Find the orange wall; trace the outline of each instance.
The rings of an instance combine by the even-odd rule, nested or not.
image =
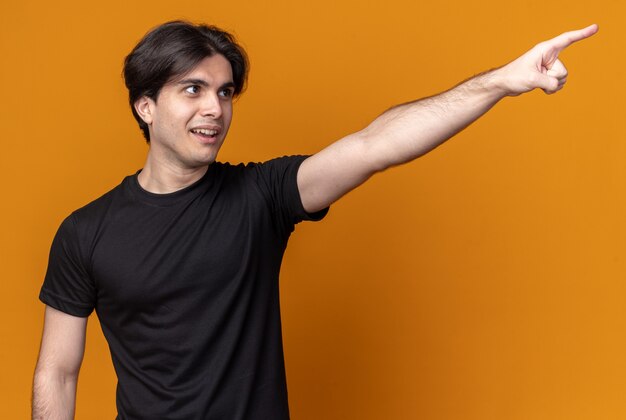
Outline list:
[[[120,73],[123,57],[150,27],[175,17],[210,22],[234,31],[249,52],[252,64],[249,90],[236,104],[234,125],[220,159],[235,161],[262,160],[283,154],[310,153],[365,124],[389,106],[438,92],[473,74],[505,63],[545,38],[595,22],[601,25],[599,35],[566,51],[562,58],[571,71],[566,90],[549,97],[540,92],[504,100],[485,118],[436,151],[414,163],[379,175],[335,205],[324,223],[299,225],[287,252],[282,279],[284,335],[292,417],[296,419],[626,419],[626,281],[626,137],[624,133],[625,5],[619,0],[552,2],[533,0],[506,3],[500,0],[417,2],[408,0],[287,2],[166,0],[102,2],[7,0],[0,4],[0,122],[2,131],[0,161],[4,183],[1,209],[0,345],[0,405],[7,420],[28,417],[30,388],[42,326],[43,306],[37,299],[53,234],[67,213],[104,193],[141,166],[147,149],[129,110]],[[77,419],[113,419],[115,381],[108,351],[95,316],[91,318],[78,395]]]

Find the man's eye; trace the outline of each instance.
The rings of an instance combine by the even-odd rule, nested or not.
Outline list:
[[[231,89],[223,89],[219,92],[220,96],[221,96],[225,98],[229,98],[233,96],[233,90]]]
[[[193,85],[186,88],[185,89],[186,92],[191,94],[195,94],[198,93],[199,89],[200,89],[199,86],[195,85]]]

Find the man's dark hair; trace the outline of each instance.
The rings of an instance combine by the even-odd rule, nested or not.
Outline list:
[[[216,27],[201,24],[196,25],[183,21],[172,21],[161,25],[148,32],[125,59],[123,74],[126,86],[129,91],[129,100],[132,112],[149,144],[150,138],[148,126],[136,112],[134,104],[141,96],[146,96],[156,101],[162,87],[173,78],[184,74],[190,71],[201,61],[205,58],[217,54],[223,55],[230,63],[233,75],[233,81],[235,86],[234,95],[238,96],[245,88],[248,70],[248,61],[245,51],[236,41],[233,35]]]

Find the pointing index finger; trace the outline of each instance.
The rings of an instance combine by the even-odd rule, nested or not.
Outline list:
[[[598,24],[593,24],[583,29],[566,32],[546,42],[550,44],[559,51],[564,49],[573,43],[587,38],[595,34],[598,30]]]

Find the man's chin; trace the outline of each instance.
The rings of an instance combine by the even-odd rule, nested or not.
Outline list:
[[[213,163],[217,160],[217,153],[211,153],[211,154],[199,156],[195,156],[195,160],[194,158],[192,162],[188,162],[192,165],[190,166],[199,167],[206,167]]]

